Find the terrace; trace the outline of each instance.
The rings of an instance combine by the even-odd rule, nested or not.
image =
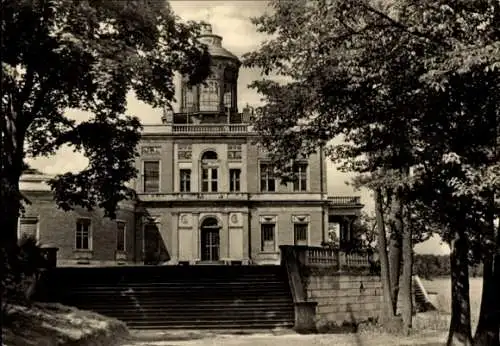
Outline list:
[[[320,201],[325,199],[320,193],[257,193],[235,192],[193,192],[189,193],[185,192],[176,192],[174,193],[139,193],[138,195],[141,201],[146,202],[162,202],[195,201],[279,201],[292,201],[296,200],[305,201]],[[327,198],[330,207],[339,207],[337,208],[353,207],[358,208],[362,206],[359,196],[332,196]]]

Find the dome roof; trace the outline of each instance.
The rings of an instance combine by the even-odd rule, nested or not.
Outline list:
[[[239,58],[235,55],[223,47],[222,46],[222,37],[218,35],[212,34],[212,26],[209,24],[204,24],[202,30],[200,37],[200,41],[208,46],[208,51],[212,57],[219,57],[228,58],[239,62]]]

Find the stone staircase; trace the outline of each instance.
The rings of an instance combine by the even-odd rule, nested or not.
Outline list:
[[[416,274],[412,278],[412,286],[413,304],[413,308],[414,312],[424,312],[429,311],[436,310],[436,308],[432,303],[427,293],[427,292],[420,279]],[[401,313],[402,299],[401,292],[398,296],[398,313]],[[400,279],[400,285],[401,283],[401,277]]]
[[[47,275],[50,286],[49,300],[96,312],[123,320],[130,328],[151,329],[167,328],[172,329],[258,329],[291,328],[294,324],[294,308],[286,273],[281,266],[145,266],[136,267],[57,268]]]

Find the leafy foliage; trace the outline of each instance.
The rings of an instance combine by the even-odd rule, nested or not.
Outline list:
[[[453,229],[455,216],[474,206],[476,211],[464,217],[470,221],[484,219],[484,193],[499,182],[498,158],[491,156],[499,109],[499,15],[498,4],[494,1],[414,1],[408,0],[396,2],[355,1],[271,2],[274,12],[254,19],[258,30],[273,35],[259,50],[245,55],[245,65],[262,68],[264,75],[273,71],[290,78],[291,83],[281,84],[264,79],[251,85],[264,95],[265,104],[257,113],[257,128],[282,175],[291,176],[290,163],[301,154],[309,154],[325,143],[331,158],[340,164],[343,170],[359,173],[357,184],[374,188],[378,186],[403,193],[407,204],[423,194],[423,199],[415,203],[411,213],[415,222],[424,214],[434,217],[426,219],[446,225],[443,229]]]
[[[2,191],[12,204],[20,199],[16,186],[25,156],[50,155],[63,145],[69,145],[89,158],[89,167],[78,173],[68,173],[58,176],[50,183],[60,207],[67,210],[76,205],[91,208],[98,206],[104,208],[106,215],[113,217],[118,202],[130,195],[125,183],[136,175],[134,164],[140,127],[138,117],[126,115],[126,97],[132,90],[137,99],[155,107],[169,107],[174,97],[173,75],[176,71],[188,76],[193,84],[200,82],[208,75],[210,58],[206,48],[196,38],[200,26],[193,22],[181,23],[164,0],[141,1],[35,0],[4,0],[2,4],[2,164]],[[90,112],[92,116],[89,120],[78,123],[67,117],[66,112],[70,108]]]
[[[15,253],[10,256],[2,249],[2,304],[2,315],[9,304],[13,303],[22,304],[26,304],[30,303],[31,294],[34,292],[40,270],[47,267],[48,263],[42,253],[42,249],[35,238],[24,235],[20,240]]]
[[[346,171],[358,173],[357,184],[395,196],[398,208],[391,211],[390,218],[380,224],[405,221],[416,233],[416,239],[438,228],[443,238],[457,246],[457,254],[452,253],[454,313],[450,330],[450,345],[456,335],[470,339],[467,284],[467,253],[472,264],[481,253],[492,254],[491,250],[500,246],[491,239],[491,221],[499,209],[492,201],[499,182],[498,138],[500,81],[500,4],[495,0],[449,1],[443,0],[403,1],[331,0],[285,2],[270,1],[274,12],[253,19],[259,31],[272,35],[258,50],[246,55],[245,65],[262,69],[264,75],[274,72],[287,77],[291,82],[282,84],[265,79],[253,82],[252,86],[264,95],[265,104],[257,111],[257,128],[263,138],[262,142],[270,151],[280,174],[292,180],[291,163],[301,155],[308,155],[324,144],[330,157]],[[411,250],[408,228],[403,229],[404,256]],[[407,274],[412,270],[405,260],[404,267]],[[410,290],[405,280],[405,295]]]

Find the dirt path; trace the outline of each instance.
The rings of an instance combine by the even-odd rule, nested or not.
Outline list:
[[[422,334],[417,337],[398,337],[387,335],[370,333],[354,334],[338,334],[304,335],[297,334],[289,331],[280,333],[266,332],[258,332],[251,334],[230,334],[218,332],[209,332],[183,331],[173,332],[151,331],[139,332],[141,331],[131,331],[131,339],[122,346],[278,346],[329,345],[341,346],[345,345],[368,346],[401,346],[410,345],[433,346],[443,345],[446,338],[446,333],[435,333]]]

